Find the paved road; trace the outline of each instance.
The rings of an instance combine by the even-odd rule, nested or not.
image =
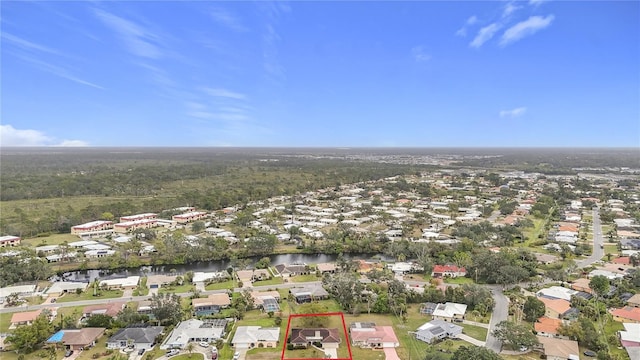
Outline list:
[[[604,251],[603,247],[604,241],[599,213],[599,209],[594,207],[593,214],[592,228],[593,238],[593,247],[592,254],[587,258],[576,263],[578,268],[583,268],[588,266],[600,260],[604,257]]]
[[[498,353],[501,351],[502,343],[492,335],[497,324],[507,319],[508,315],[508,311],[509,301],[502,291],[502,285],[489,285],[493,293],[493,298],[495,302],[495,305],[489,325],[486,342],[486,347]]]

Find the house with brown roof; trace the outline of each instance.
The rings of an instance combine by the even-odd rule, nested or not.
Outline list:
[[[209,315],[217,313],[222,309],[229,307],[231,303],[229,295],[226,293],[217,293],[209,295],[207,298],[196,298],[192,300],[192,305],[196,316]]]
[[[284,278],[292,276],[303,275],[309,274],[310,270],[306,264],[280,264],[275,266],[276,271]]]
[[[555,319],[547,317],[540,317],[534,324],[534,328],[537,334],[537,335],[546,337],[557,338],[566,338],[558,333],[558,328],[564,323],[559,319]]]
[[[319,263],[321,264],[317,264],[317,268],[322,274],[327,273],[335,273],[336,269],[336,264],[334,263]]]
[[[325,328],[292,328],[288,342],[296,347],[303,347],[305,348],[313,344],[318,344],[322,347],[326,346],[335,348],[341,341],[338,328],[333,328],[329,329]]]
[[[610,311],[615,321],[624,322],[636,323],[640,323],[640,308],[636,307],[628,306],[618,309],[614,309]]]
[[[65,329],[59,331],[48,339],[47,342],[52,343],[57,343],[61,342],[68,350],[83,350],[94,346],[97,341],[104,333],[106,329],[104,328],[90,328],[74,329]]]
[[[590,280],[586,278],[580,278],[576,280],[570,285],[573,290],[585,292],[591,294],[592,290],[589,286],[589,284]]]
[[[537,336],[538,340],[543,347],[543,351],[547,360],[573,360],[580,359],[580,350],[577,341],[564,339],[552,338],[541,336]]]
[[[627,300],[627,305],[630,306],[638,308],[640,308],[640,293],[633,295],[632,297]]]
[[[566,300],[562,299],[551,299],[544,297],[539,297],[537,298],[545,304],[545,316],[551,318],[558,319],[562,319],[565,313],[567,313],[571,309],[570,302]]]
[[[40,309],[32,311],[24,312],[14,313],[11,318],[11,324],[9,329],[14,329],[19,326],[24,325],[30,325],[41,315],[45,315],[49,317],[49,321],[57,315],[56,308],[48,308],[46,309]]]
[[[84,318],[90,317],[92,315],[101,314],[106,315],[111,317],[115,317],[118,313],[126,307],[126,302],[113,302],[115,303],[110,303],[93,305],[87,306],[83,308],[82,313]]]

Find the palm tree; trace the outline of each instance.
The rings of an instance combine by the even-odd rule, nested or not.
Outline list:
[[[186,349],[189,353],[189,358],[191,358],[192,353],[194,349],[194,344],[191,342],[190,341],[187,345]]]

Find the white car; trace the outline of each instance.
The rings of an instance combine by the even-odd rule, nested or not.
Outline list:
[[[233,357],[233,360],[238,360],[240,356],[240,353],[238,352],[236,352]]]
[[[199,342],[199,344],[202,348],[203,347],[207,348],[209,345],[209,343],[205,342]]]

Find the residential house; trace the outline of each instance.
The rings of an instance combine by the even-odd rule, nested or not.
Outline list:
[[[322,274],[327,273],[335,273],[336,269],[336,264],[334,263],[321,263],[316,265],[317,268]]]
[[[274,348],[278,346],[280,332],[280,328],[276,327],[272,328],[268,328],[257,326],[238,326],[231,343],[231,347],[248,349],[255,348]]]
[[[147,278],[146,284],[149,289],[158,289],[164,286],[166,286],[172,283],[177,279],[177,275],[149,275]]]
[[[581,292],[585,292],[591,294],[592,290],[589,286],[589,284],[590,280],[586,278],[580,278],[572,282],[571,287],[574,290]]]
[[[224,337],[227,320],[223,319],[214,319],[206,320],[190,319],[179,323],[169,335],[160,347],[162,349],[174,349],[172,348],[184,349],[189,342],[213,342]]]
[[[94,346],[99,338],[103,335],[106,329],[104,328],[98,328],[86,327],[88,328],[76,329],[66,329],[58,331],[47,340],[48,343],[62,343],[68,350],[83,350]]]
[[[107,221],[97,220],[99,221],[94,221],[79,225],[71,226],[71,234],[80,235],[84,233],[89,233],[96,232],[113,229],[113,221]]]
[[[318,285],[310,285],[312,286],[298,287],[289,289],[289,293],[293,295],[297,303],[303,303],[310,302],[314,300],[323,300],[329,298],[329,294],[322,286]]]
[[[535,256],[538,263],[548,265],[556,262],[560,259],[557,256],[549,254],[535,253],[534,252],[534,256]]]
[[[112,303],[108,303],[92,305],[84,307],[82,311],[83,318],[87,318],[92,315],[101,314],[106,315],[111,317],[115,317],[118,313],[126,307],[126,302],[114,302]]]
[[[640,323],[640,308],[636,307],[627,306],[617,309],[610,310],[614,320],[621,322]]]
[[[550,287],[539,290],[536,294],[539,297],[543,297],[551,299],[562,299],[567,301],[571,301],[571,296],[575,295],[578,291],[558,286],[552,286]]]
[[[46,291],[47,297],[59,297],[66,293],[75,293],[78,289],[82,291],[86,290],[89,284],[85,282],[72,282],[62,281],[60,282],[54,282]]]
[[[109,279],[100,281],[100,287],[104,286],[108,289],[117,289],[128,290],[126,289],[132,290],[137,288],[141,276],[130,276],[125,278],[121,278]]]
[[[39,309],[32,311],[13,313],[10,321],[10,325],[9,329],[14,329],[19,326],[26,325],[30,325],[41,315],[47,315],[50,320],[56,317],[57,313],[55,308],[48,308],[46,309]]]
[[[142,220],[151,219],[157,219],[157,214],[153,213],[142,213],[144,214],[139,214],[120,217],[120,222],[125,222]]]
[[[276,271],[284,278],[292,276],[303,275],[310,273],[309,267],[305,264],[280,264],[275,266]]]
[[[464,316],[466,312],[467,306],[466,304],[462,304],[456,303],[448,302],[444,304],[438,304],[434,310],[432,314],[433,318],[449,322],[456,321],[464,319]]]
[[[399,341],[392,327],[390,326],[377,326],[373,323],[362,323],[358,322],[350,325],[350,336],[352,345],[367,348],[394,348],[399,346]]]
[[[9,236],[0,236],[0,248],[10,247],[14,247],[20,245],[21,239],[21,238],[17,236],[13,236],[7,235]]]
[[[157,219],[140,219],[142,220],[127,221],[114,224],[114,232],[119,233],[130,233],[136,230],[143,229],[147,229],[152,228],[157,226]]]
[[[153,313],[152,302],[148,300],[142,300],[144,301],[139,301],[137,304],[137,313],[141,315],[145,315],[149,317],[149,319],[153,320],[155,319],[155,315]]]
[[[180,224],[185,224],[187,223],[204,219],[208,216],[208,212],[198,211],[193,211],[181,214],[172,216],[172,220],[173,220]]]
[[[537,335],[547,337],[565,338],[558,333],[558,328],[563,324],[562,320],[554,318],[544,317],[540,317],[534,324],[534,328],[537,334]]]
[[[447,338],[455,338],[462,333],[463,328],[461,326],[448,322],[441,320],[436,319],[426,323],[421,326],[416,330],[415,335],[416,339],[423,341],[427,343],[431,343]]]
[[[622,330],[618,331],[622,345],[626,348],[631,347],[640,347],[640,323],[623,323],[624,329],[626,330]]]
[[[293,328],[290,332],[290,336],[287,343],[293,344],[296,347],[307,347],[313,344],[320,347],[336,348],[341,341],[338,328]]]
[[[271,273],[266,269],[256,269],[252,270],[242,270],[236,271],[236,275],[239,281],[240,281],[244,284],[250,284],[254,281],[258,281],[267,280],[271,278]]]
[[[435,265],[432,272],[432,277],[440,278],[445,277],[462,277],[466,275],[466,269],[463,267],[459,267],[455,265]]]
[[[627,305],[630,306],[638,308],[640,308],[640,293],[634,295],[627,300]]]
[[[226,293],[216,293],[210,295],[206,298],[196,298],[192,300],[192,305],[196,316],[210,315],[218,313],[221,309],[228,308],[231,303],[229,295]]]
[[[254,301],[255,307],[261,309],[265,312],[276,312],[280,311],[280,306],[279,302],[280,300],[280,296],[279,292],[274,290],[275,291],[257,292],[252,292],[251,295]]]
[[[162,332],[164,328],[163,326],[150,326],[148,327],[127,327],[118,331],[107,340],[106,347],[110,349],[123,349],[128,347],[131,348],[148,350],[154,347],[157,338]]]
[[[0,303],[2,303],[5,298],[13,294],[18,294],[19,297],[27,297],[33,295],[36,290],[36,285],[18,285],[16,286],[11,286],[0,288]]]
[[[569,301],[562,299],[551,299],[543,297],[539,297],[537,298],[545,304],[545,316],[549,318],[560,319],[564,318],[571,308],[571,305]]]
[[[544,348],[543,352],[547,360],[580,360],[580,350],[577,341],[539,336],[538,335],[538,340]]]

